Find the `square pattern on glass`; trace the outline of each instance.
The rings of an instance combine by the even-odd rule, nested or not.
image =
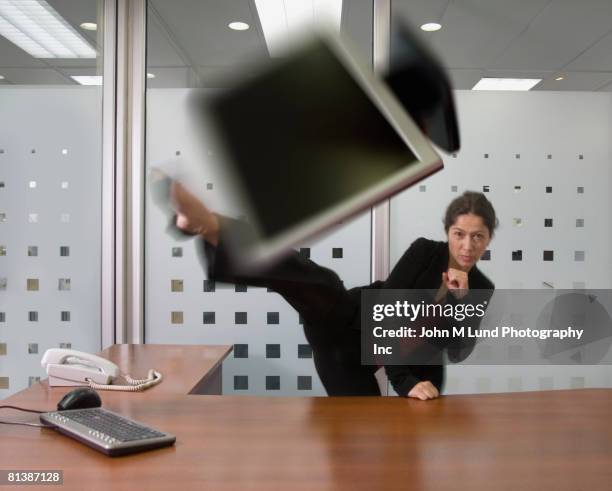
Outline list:
[[[266,344],[266,358],[280,358],[281,354],[281,349],[280,344]]]
[[[279,376],[273,375],[275,376],[266,376],[265,382],[266,384],[266,390],[280,390],[280,376]]]

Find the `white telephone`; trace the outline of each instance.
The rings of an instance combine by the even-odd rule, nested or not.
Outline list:
[[[117,366],[108,360],[95,355],[70,349],[48,349],[40,362],[49,377],[49,386],[89,386],[95,389],[109,390],[142,391],[162,381],[162,375],[154,370],[149,370],[148,379],[132,379],[128,374],[122,374]],[[119,377],[123,377],[129,385],[112,385]]]

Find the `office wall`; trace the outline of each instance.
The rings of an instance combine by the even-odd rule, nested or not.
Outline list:
[[[577,288],[612,288],[612,197],[610,190],[612,183],[612,96],[608,93],[562,92],[489,92],[457,91],[456,95],[463,147],[456,156],[446,155],[444,170],[394,198],[391,207],[391,255],[393,265],[412,241],[421,236],[445,241],[442,221],[445,209],[452,199],[467,189],[486,191],[499,216],[500,226],[490,246],[490,260],[480,262],[479,267],[501,289]],[[448,393],[490,392],[612,386],[612,370],[607,366],[450,366],[448,372]],[[543,261],[543,250],[553,251],[553,261]],[[521,251],[522,261],[512,260],[512,251]]]
[[[0,91],[0,294],[0,399],[24,388],[45,374],[39,363],[45,350],[52,347],[67,347],[92,352],[100,351],[101,217],[101,87],[15,87],[5,86]]]
[[[223,366],[223,394],[277,395],[321,395],[325,393],[314,369],[311,353],[304,337],[298,314],[278,294],[259,288],[209,283],[197,253],[195,240],[180,241],[165,231],[169,219],[152,201],[148,192],[146,212],[145,289],[145,339],[147,343],[235,344],[234,352]],[[201,134],[196,131],[187,111],[187,99],[192,89],[148,89],[147,94],[147,170],[160,166],[189,169],[197,168],[188,180],[194,191],[200,193],[212,209],[232,215],[232,198],[223,195],[211,161],[216,157],[209,154]],[[370,278],[370,212],[346,224],[314,243],[304,244],[302,253],[309,254],[314,261],[335,270],[349,287],[368,283]]]
[[[491,246],[491,259],[479,265],[499,288],[541,288],[544,281],[558,288],[610,288],[612,267],[611,172],[612,97],[608,94],[535,92],[529,93],[493,93],[457,92],[463,142],[462,151],[445,159],[446,169],[392,200],[392,263],[417,236],[443,239],[442,218],[444,208],[459,191],[489,186],[489,195],[499,214],[501,225]],[[0,397],[7,396],[44,374],[38,363],[45,349],[70,344],[73,348],[96,352],[100,346],[100,106],[99,87],[49,88],[5,87],[0,91],[0,308]],[[147,201],[146,284],[146,342],[189,343],[225,343],[242,345],[224,366],[225,393],[322,395],[296,313],[278,295],[258,288],[236,292],[233,286],[216,285],[216,292],[204,292],[204,276],[192,241],[180,242],[165,234],[165,216]],[[522,367],[449,367],[448,393],[460,393],[612,385],[612,372],[604,366]],[[189,152],[190,131],[183,105],[187,89],[151,89],[148,94],[148,164],[176,157],[176,151]],[[370,226],[367,214],[310,246],[312,259],[336,270],[348,287],[369,282]],[[183,292],[171,292],[172,279],[183,279]],[[183,324],[171,323],[172,311],[183,312]],[[542,250],[554,250],[554,262],[543,262]],[[204,312],[215,312],[215,324],[203,324]],[[247,312],[247,324],[236,324],[236,312]],[[59,290],[59,279],[70,279],[70,290]],[[278,324],[268,324],[267,312],[278,313]],[[514,250],[523,250],[522,261],[510,261]],[[68,256],[59,255],[61,246],[69,246]],[[553,218],[553,227],[544,227],[544,218]],[[333,248],[342,249],[342,257],[333,258]],[[513,218],[521,218],[521,226],[513,225]]]

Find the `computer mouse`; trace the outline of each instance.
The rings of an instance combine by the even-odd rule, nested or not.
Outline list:
[[[100,407],[102,406],[101,399],[97,392],[93,389],[88,387],[80,387],[66,394],[59,402],[57,407],[58,411],[77,409],[82,409]]]

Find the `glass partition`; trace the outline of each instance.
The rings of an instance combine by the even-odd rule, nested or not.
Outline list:
[[[94,0],[39,0],[28,2],[3,2],[0,12],[0,104],[2,115],[0,119],[0,398],[6,397],[45,376],[39,362],[46,349],[61,346],[95,353],[101,349],[101,264],[102,134],[103,2]]]
[[[423,43],[439,57],[454,84],[461,140],[461,150],[452,154],[441,152],[445,169],[391,199],[391,266],[418,237],[447,241],[443,223],[446,207],[466,190],[482,191],[495,207],[500,225],[477,266],[500,289],[609,289],[612,285],[610,278],[612,223],[610,219],[610,99],[609,92],[560,92],[549,90],[555,82],[539,85],[529,92],[481,91],[470,90],[480,77],[496,76],[482,67],[502,62],[494,56],[527,26],[534,13],[528,9],[497,6],[495,20],[486,9],[472,8],[456,3],[393,1],[392,18],[401,19],[413,28]],[[610,386],[610,369],[606,366],[577,366],[490,366],[448,366],[446,393],[477,393]],[[440,31],[426,32],[418,27],[427,22],[443,23]],[[478,33],[495,32],[490,43],[472,42]],[[513,60],[530,59],[527,51],[515,50]],[[496,19],[507,20],[504,32],[499,31]],[[549,35],[563,37],[563,33],[551,30]]]
[[[266,10],[271,2],[198,2],[183,0],[169,2],[149,0],[147,17],[146,170],[148,180],[151,168],[174,162],[198,162],[199,176],[194,184],[206,197],[209,207],[231,214],[231,197],[221,195],[211,164],[215,156],[206,150],[206,144],[189,119],[188,98],[193,93],[216,94],[225,89],[224,76],[248,77],[261,61],[277,55],[278,32],[286,32],[305,15],[333,15],[336,27],[362,49],[364,59],[371,60],[372,30],[372,1],[293,2],[302,6],[298,11]],[[195,240],[178,240],[166,231],[168,217],[153,202],[147,186],[145,235],[145,341],[152,343],[233,344],[235,349],[224,366],[223,392],[227,394],[306,395],[325,395],[314,369],[311,350],[305,339],[299,315],[276,293],[251,286],[215,283],[206,277]],[[368,212],[331,232],[323,238],[300,247],[300,253],[336,271],[349,287],[368,283],[370,278],[370,216]]]

